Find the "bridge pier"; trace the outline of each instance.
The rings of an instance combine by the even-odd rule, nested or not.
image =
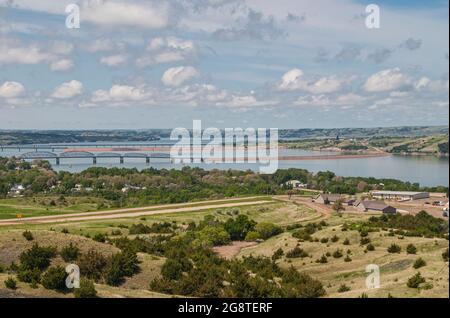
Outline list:
[[[56,165],[60,165],[60,159],[58,156],[56,159]]]
[[[93,165],[96,165],[97,163],[97,157],[93,157]]]
[[[146,164],[150,164],[150,157],[146,157]]]
[[[122,155],[120,158],[120,164],[124,164],[124,158]]]

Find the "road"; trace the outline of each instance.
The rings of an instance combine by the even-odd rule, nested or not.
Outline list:
[[[191,212],[202,211],[212,209],[228,208],[246,206],[270,203],[270,200],[263,200],[239,202],[232,202],[234,201],[254,199],[259,197],[253,197],[251,198],[241,198],[222,200],[216,200],[191,203],[153,206],[145,208],[139,208],[115,210],[96,212],[90,212],[71,214],[27,218],[6,220],[0,221],[0,226],[5,226],[25,224],[38,224],[61,223],[109,219],[128,218],[138,217],[152,215],[174,213]]]

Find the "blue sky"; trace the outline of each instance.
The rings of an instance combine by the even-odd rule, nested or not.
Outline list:
[[[0,0],[0,129],[66,129],[157,128],[190,127],[194,119],[203,119],[204,126],[225,127],[327,128],[334,127],[363,127],[409,125],[448,125],[448,1],[425,1],[277,0],[153,0],[88,0]],[[65,7],[71,3],[79,4],[81,12],[81,29],[67,29]],[[365,8],[370,2],[380,6],[380,29],[367,29]]]

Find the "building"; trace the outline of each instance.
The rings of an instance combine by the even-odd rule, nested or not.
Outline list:
[[[371,193],[374,198],[382,200],[393,200],[400,201],[415,200],[429,198],[430,194],[427,192],[420,192],[398,191],[373,191]]]
[[[307,188],[307,185],[298,180],[291,180],[285,183],[285,184],[287,187],[291,187],[293,189],[302,189]]]
[[[395,213],[397,212],[396,208],[388,205],[385,202],[381,201],[372,201],[366,200],[364,201],[358,201],[355,205],[355,207],[359,210],[363,212],[374,212],[391,213]]]
[[[19,185],[15,185],[10,189],[9,194],[10,195],[14,195],[12,196],[19,195],[25,190],[25,187],[22,185],[18,184]]]
[[[323,204],[327,204],[325,203],[331,204],[339,200],[343,200],[343,197],[339,194],[320,194],[314,199],[314,203],[315,202]]]

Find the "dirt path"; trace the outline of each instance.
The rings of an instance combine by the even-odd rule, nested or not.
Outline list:
[[[296,197],[294,196],[290,199],[286,196],[277,196],[273,198],[286,202],[297,203],[302,204],[316,211],[326,218],[330,217],[333,212],[333,210],[329,207],[325,205],[316,203],[311,201],[311,198]]]
[[[224,246],[218,246],[213,248],[213,251],[220,255],[220,256],[230,260],[231,259],[237,255],[238,255],[241,250],[245,248],[255,246],[259,244],[256,242],[234,241],[236,242],[232,242],[232,244]]]
[[[174,213],[189,212],[202,211],[212,209],[236,207],[263,204],[269,203],[272,201],[264,200],[258,200],[260,201],[238,202],[234,202],[219,204],[213,204],[197,206],[173,208],[176,205],[164,206],[155,206],[151,209],[162,208],[158,210],[142,210],[142,208],[135,212],[131,209],[125,210],[116,210],[117,212],[112,211],[85,213],[74,215],[66,215],[50,216],[29,218],[9,220],[0,221],[0,226],[16,225],[21,224],[35,224],[58,223],[98,220],[137,217],[151,215]],[[218,201],[206,201],[205,204],[208,203],[217,202]],[[170,207],[165,209],[164,207]]]

